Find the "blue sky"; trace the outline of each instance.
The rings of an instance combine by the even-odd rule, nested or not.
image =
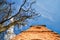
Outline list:
[[[36,4],[38,8],[37,7],[36,10],[38,9],[38,13],[39,11],[40,13],[41,14],[43,18],[41,18],[41,22],[42,24],[46,24],[49,29],[50,27],[50,29],[59,33],[60,33],[60,17],[59,19],[60,15],[60,0],[37,0],[37,3]]]
[[[37,11],[36,12],[41,14],[41,16],[39,17],[37,17],[33,19],[28,19],[29,23],[28,25],[40,25],[45,24],[47,27],[48,28],[56,32],[60,33],[60,17],[59,19],[60,15],[60,0],[36,0],[36,3],[31,7],[33,8]],[[15,15],[13,14],[17,12],[18,12],[19,8],[21,5],[23,1],[21,0],[17,1],[19,0],[12,0],[13,3],[14,2],[15,2],[17,3],[13,5],[13,9],[15,6],[16,10],[15,9],[14,13],[12,13],[12,15]],[[8,0],[10,3],[11,1],[11,0],[9,1],[10,0]],[[33,0],[29,0],[27,1],[31,1]],[[26,29],[28,27],[27,25]],[[28,7],[27,6],[27,8],[28,8]],[[23,27],[23,29],[24,29],[24,28]]]

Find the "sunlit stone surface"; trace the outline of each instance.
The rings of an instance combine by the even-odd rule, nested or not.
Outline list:
[[[12,38],[11,40],[60,40],[60,35],[55,32],[52,31],[47,28],[43,25],[39,26],[33,26],[27,30],[22,32],[22,33]]]

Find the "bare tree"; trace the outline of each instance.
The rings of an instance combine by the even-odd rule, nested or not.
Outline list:
[[[15,15],[11,16],[12,11],[13,9],[12,10],[12,5],[16,4],[14,3],[7,3],[6,0],[4,0],[0,2],[0,6],[4,5],[2,6],[7,5],[5,8],[1,9],[0,10],[0,14],[1,16],[4,11],[4,14],[0,22],[0,32],[6,31],[8,29],[13,25],[19,24],[20,25],[25,25],[27,23],[23,22],[28,18],[32,18],[33,16],[37,16],[39,14],[35,13],[34,8],[33,10],[31,6],[35,3],[35,1],[31,2],[29,8],[26,10],[23,8],[27,2],[27,0],[24,0],[24,1],[20,7],[19,10]],[[9,21],[10,21],[11,21],[12,17],[14,21],[9,23],[9,22],[8,23],[8,25],[4,25],[5,22]],[[30,13],[30,15],[27,14]],[[20,26],[19,25],[19,27],[20,27]]]

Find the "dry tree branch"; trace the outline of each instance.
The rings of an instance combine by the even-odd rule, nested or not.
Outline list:
[[[0,27],[0,33],[7,30],[8,29],[12,26],[18,23],[22,23],[27,17],[22,17],[21,20],[18,20],[13,22],[6,26],[2,27]],[[1,24],[1,26],[2,26],[2,25]]]
[[[26,2],[26,0],[25,0],[23,4],[21,6],[18,12],[19,13],[15,13],[17,14],[13,16],[8,19],[4,20],[5,21],[0,22],[0,24],[5,23],[3,22],[7,21],[16,16],[19,14],[22,8]]]
[[[0,34],[1,32],[5,31],[10,28],[10,27],[18,23],[21,23],[23,21],[28,18],[33,16],[22,16],[21,19],[18,20],[16,20],[8,25],[6,26],[3,26],[3,23],[11,19],[12,18],[16,17],[17,15],[19,15],[20,12],[21,12],[21,10],[27,12],[30,11],[30,9],[33,3],[35,3],[35,1],[30,4],[30,7],[28,8],[28,10],[24,10],[24,9],[22,10],[22,7],[24,6],[27,0],[24,0],[24,3],[21,6],[18,12],[16,13],[17,14],[11,17],[9,19],[4,20],[4,21],[0,22]],[[11,8],[9,9],[8,15],[9,15]],[[3,26],[2,28],[1,26]],[[11,5],[11,4],[10,4]],[[10,6],[11,7],[11,6]]]
[[[35,3],[37,2],[35,1],[33,1],[30,5],[30,7],[26,10],[25,10],[22,8],[23,11],[28,12],[31,8],[31,6]]]
[[[21,20],[18,20],[13,22],[8,25],[7,26],[3,26],[3,24],[5,22],[11,19],[12,18],[13,18],[19,14],[22,8],[26,2],[26,0],[24,0],[24,2],[21,6],[18,12],[19,13],[15,13],[17,14],[13,16],[8,19],[4,20],[4,21],[0,22],[0,26],[1,24],[0,28],[0,33],[6,30],[11,27],[11,26],[16,24],[17,22],[21,22]],[[8,14],[10,12],[9,10]],[[1,27],[2,25],[3,27],[2,27]],[[11,10],[11,9],[10,8],[10,10]],[[23,17],[22,16],[22,18],[23,18]],[[24,20],[25,20],[25,19],[24,18]]]

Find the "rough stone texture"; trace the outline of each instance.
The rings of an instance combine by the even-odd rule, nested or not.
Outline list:
[[[12,37],[14,38],[10,40],[60,40],[60,35],[55,32],[54,32],[50,30],[44,26],[43,25],[41,26],[33,26],[27,30],[22,32],[22,33],[18,35],[16,37]]]

